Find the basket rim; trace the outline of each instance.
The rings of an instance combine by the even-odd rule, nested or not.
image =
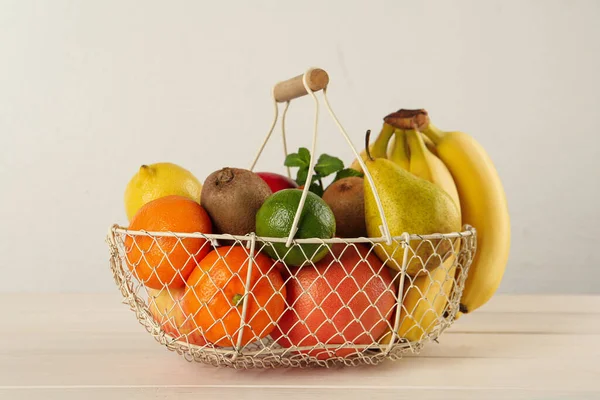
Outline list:
[[[233,240],[250,242],[254,240],[257,241],[275,243],[287,243],[287,237],[282,238],[258,236],[253,233],[245,235],[217,234],[207,234],[199,232],[190,233],[166,231],[131,230],[125,227],[115,224],[109,229],[112,233],[136,236],[170,237],[183,238],[203,238],[209,240]],[[399,236],[392,236],[392,240],[398,242],[443,239],[453,239],[473,236],[476,232],[475,228],[469,225],[465,225],[462,232],[440,233],[422,235],[405,233]],[[371,237],[347,238],[333,238],[327,239],[315,238],[293,239],[292,243],[301,244],[336,244],[340,243],[344,244],[353,243],[386,243],[386,238],[382,236],[375,238]]]

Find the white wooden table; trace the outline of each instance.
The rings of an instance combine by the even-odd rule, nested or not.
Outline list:
[[[121,304],[118,294],[88,295],[68,294],[2,294],[0,298],[2,309],[0,328],[0,399],[86,399],[213,399],[293,399],[297,398],[330,399],[334,397],[372,399],[388,398],[435,399],[600,399],[600,296],[498,296],[476,313],[462,318],[440,338],[440,344],[431,344],[419,355],[375,366],[349,368],[296,370],[292,369],[239,371],[190,363],[156,343],[143,329],[127,306]]]

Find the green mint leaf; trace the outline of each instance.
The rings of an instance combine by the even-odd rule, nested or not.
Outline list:
[[[331,156],[326,154],[322,154],[314,168],[317,173],[322,177],[326,177],[327,176],[343,169],[344,167],[343,161],[336,157]]]
[[[335,177],[334,182],[340,179],[342,179],[348,177],[358,177],[363,178],[364,174],[363,173],[350,168],[346,168],[338,172]]]
[[[304,185],[306,182],[308,175],[308,169],[307,167],[305,168],[300,168],[298,171],[296,179],[296,183],[300,186]]]
[[[308,168],[309,164],[303,160],[301,156],[297,153],[292,153],[287,156],[284,162],[284,165],[288,167],[293,167]]]
[[[322,186],[318,183],[314,182],[316,183],[312,183],[308,190],[321,197],[323,197],[322,196],[324,192]]]
[[[298,149],[298,154],[301,160],[303,160],[308,167],[310,164],[310,153],[308,149],[303,147],[302,147]]]

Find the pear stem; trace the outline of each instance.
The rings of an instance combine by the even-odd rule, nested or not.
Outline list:
[[[374,161],[373,156],[372,158],[370,151],[369,146],[371,131],[370,129],[366,131],[365,142],[365,148],[366,154],[368,158],[370,161]]]

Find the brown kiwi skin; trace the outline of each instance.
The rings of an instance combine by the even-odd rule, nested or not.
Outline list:
[[[359,177],[347,177],[334,182],[326,189],[322,197],[332,210],[334,214],[336,222],[336,237],[351,238],[366,237],[367,235],[365,219],[364,202],[363,179]]]
[[[210,216],[217,233],[237,235],[245,235],[256,231],[255,220],[257,211],[263,203],[272,193],[271,189],[263,179],[249,170],[227,167],[211,173],[204,182],[201,194],[201,204]]]

